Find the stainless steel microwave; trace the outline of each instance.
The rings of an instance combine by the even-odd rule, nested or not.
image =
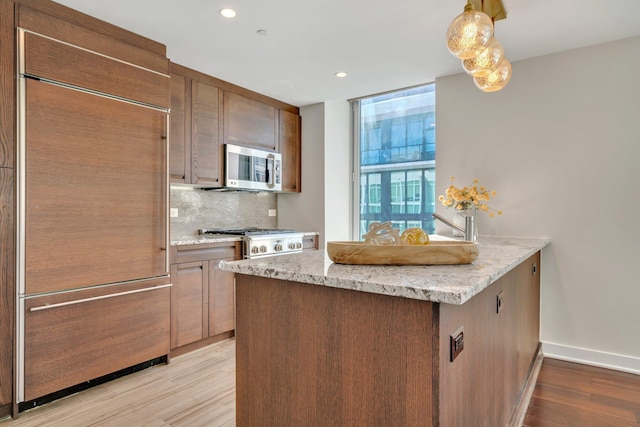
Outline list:
[[[225,187],[230,188],[265,191],[282,191],[281,172],[281,154],[230,144],[225,144],[224,175]]]

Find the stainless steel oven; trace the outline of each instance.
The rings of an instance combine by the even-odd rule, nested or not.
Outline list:
[[[224,187],[230,188],[265,191],[282,191],[281,174],[282,161],[280,153],[271,152],[240,146],[225,143]]]
[[[303,233],[297,232],[293,230],[283,229],[242,228],[236,229],[200,229],[199,234],[216,234],[237,235],[242,236],[243,246],[243,259],[252,259],[301,252],[303,247]]]

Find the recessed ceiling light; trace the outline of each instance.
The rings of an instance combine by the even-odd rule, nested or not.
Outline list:
[[[234,18],[236,15],[236,11],[232,9],[228,8],[223,8],[225,9],[221,9],[219,12],[223,17],[228,18]]]
[[[348,73],[340,71],[342,72],[337,72],[336,71],[335,76],[339,78],[343,78],[347,76],[347,74]]]

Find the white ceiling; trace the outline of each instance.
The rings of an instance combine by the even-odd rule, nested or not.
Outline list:
[[[165,44],[168,57],[174,62],[298,106],[333,100],[343,100],[434,81],[437,77],[462,72],[460,64],[446,49],[445,34],[450,21],[462,11],[466,0],[122,0],[57,0],[57,2]],[[504,45],[507,59],[514,61],[584,46],[640,35],[640,0],[503,0],[509,18],[496,22],[496,36]],[[234,19],[226,20],[217,13],[222,7],[233,7],[239,13]],[[334,74],[338,71],[348,72],[347,78],[337,79]],[[261,29],[268,31],[266,37],[256,34]]]

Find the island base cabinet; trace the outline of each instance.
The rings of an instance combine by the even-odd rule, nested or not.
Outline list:
[[[440,347],[445,350],[440,353],[440,426],[461,426],[465,425],[488,426],[509,425],[520,399],[539,346],[539,252],[525,261],[463,305],[440,304]],[[464,334],[464,349],[452,363],[449,349],[451,336],[461,330]]]
[[[433,380],[437,372],[433,367],[438,361],[431,356],[437,351],[437,340],[431,336],[434,330],[434,303],[236,274],[236,420],[237,426],[389,426],[394,425],[431,426],[436,403]]]
[[[238,426],[276,425],[281,426],[511,426],[518,425],[519,411],[527,411],[522,392],[535,380],[534,363],[539,361],[539,251],[462,305],[446,304],[252,276],[236,273],[236,405]],[[452,361],[451,336],[456,337],[462,330],[464,347]]]
[[[170,331],[169,321],[170,301],[170,286],[167,279],[158,279],[140,283],[126,284],[32,298],[25,301],[25,402],[168,354]]]

